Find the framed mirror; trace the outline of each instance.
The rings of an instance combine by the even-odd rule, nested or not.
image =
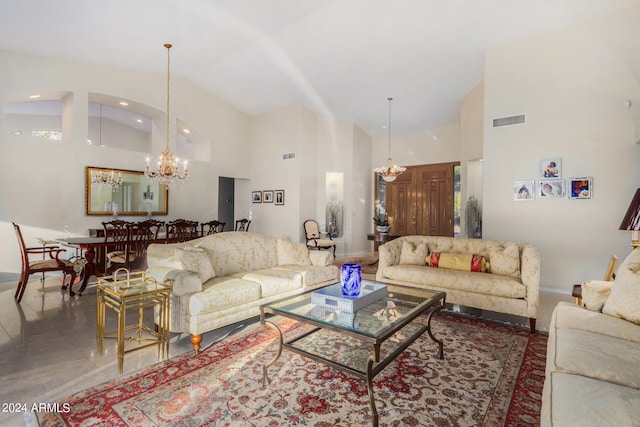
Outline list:
[[[113,215],[115,211],[119,216],[152,215],[168,215],[168,189],[166,185],[155,181],[148,177],[141,171],[103,168],[86,166],[86,214],[100,216]]]

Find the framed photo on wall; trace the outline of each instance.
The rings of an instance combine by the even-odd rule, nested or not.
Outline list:
[[[538,194],[540,198],[563,197],[565,196],[565,180],[561,179],[541,179],[539,182],[539,190]]]
[[[534,180],[529,180],[527,181],[514,181],[514,200],[519,201],[529,200],[533,200],[535,195],[534,184]]]
[[[593,185],[591,177],[578,177],[574,178],[569,178],[569,199],[591,199],[592,197]]]
[[[260,191],[253,191],[252,194],[252,202],[255,203],[262,203],[262,192]]]
[[[273,190],[266,190],[264,191],[263,192],[263,203],[273,203]]]
[[[284,205],[284,190],[275,190],[275,205]]]
[[[540,162],[540,178],[561,178],[562,174],[561,173],[561,158],[556,158],[554,159],[545,159]]]

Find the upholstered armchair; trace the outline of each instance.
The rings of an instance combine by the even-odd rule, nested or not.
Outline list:
[[[317,250],[324,249],[333,249],[333,254],[335,257],[335,252],[336,248],[335,243],[332,239],[330,234],[326,232],[321,232],[318,223],[314,220],[306,220],[303,225],[306,240],[306,244],[308,248]]]

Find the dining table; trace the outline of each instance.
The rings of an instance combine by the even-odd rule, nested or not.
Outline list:
[[[82,276],[82,283],[77,295],[81,295],[86,288],[91,276],[100,277],[105,276],[104,260],[104,253],[108,247],[134,245],[138,242],[134,240],[116,240],[110,236],[95,237],[89,236],[76,237],[60,238],[54,239],[55,242],[63,246],[76,249],[77,256],[83,256],[86,260],[86,262]],[[183,239],[168,238],[165,236],[158,236],[158,238],[147,242],[164,244],[190,240],[200,237],[200,232],[194,235]],[[99,258],[98,254],[103,254]]]

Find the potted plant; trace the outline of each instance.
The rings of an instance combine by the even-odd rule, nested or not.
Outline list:
[[[382,216],[378,216],[373,218],[374,223],[376,226],[376,232],[379,234],[388,234],[391,228],[387,218]]]

